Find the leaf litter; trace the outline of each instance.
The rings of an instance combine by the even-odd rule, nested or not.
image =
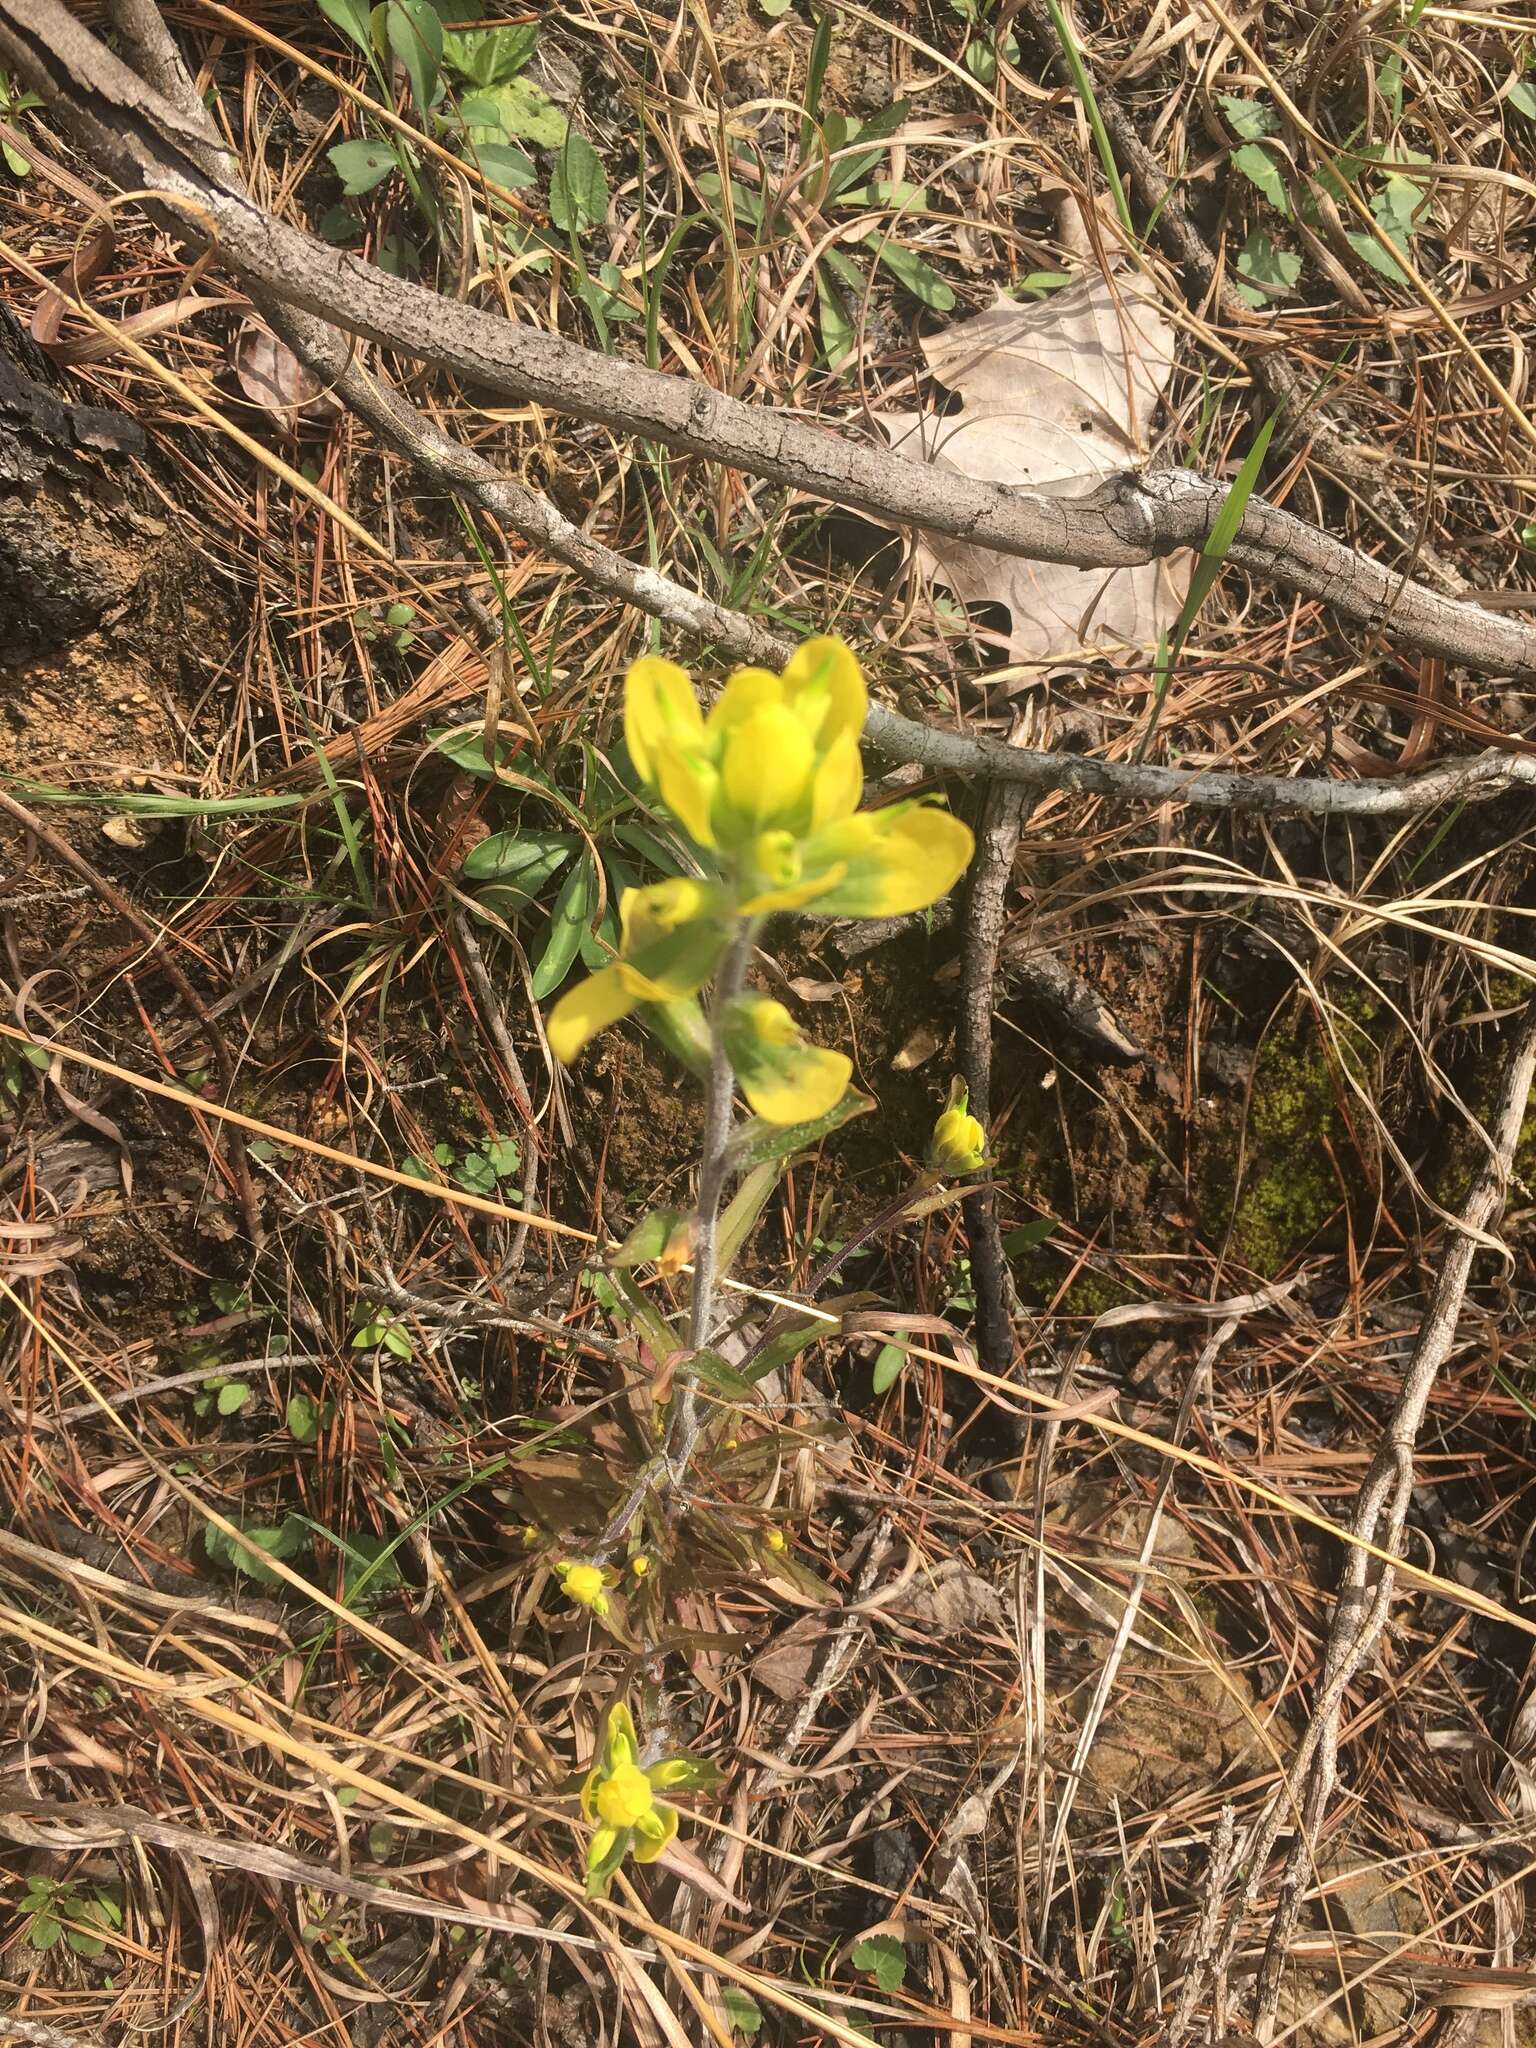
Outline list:
[[[921,340],[932,376],[962,400],[959,412],[894,412],[877,416],[894,451],[975,480],[1039,490],[1068,499],[1087,496],[1113,474],[1146,465],[1151,449],[1151,426],[1173,371],[1175,334],[1158,307],[1152,286],[1136,272],[1087,275],[1027,307],[1001,296],[990,309]],[[1028,561],[943,535],[927,535],[915,546],[913,562],[920,574],[948,587],[962,604],[999,603],[1009,610],[1008,656],[1015,662],[1041,662],[1080,654],[1152,649],[1176,619],[1188,587],[1192,559],[1186,552],[1155,562],[1108,571]]]

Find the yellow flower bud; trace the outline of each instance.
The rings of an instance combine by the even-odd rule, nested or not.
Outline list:
[[[775,1554],[783,1553],[787,1547],[787,1539],[782,1529],[776,1526],[772,1526],[766,1530],[763,1540],[767,1548]]]
[[[630,1570],[636,1578],[643,1578],[650,1572],[650,1560],[645,1554],[635,1555],[630,1564]]]
[[[968,1111],[968,1093],[963,1083],[957,1080],[952,1086],[947,1106],[936,1121],[930,1142],[929,1162],[936,1172],[952,1175],[967,1174],[978,1170],[985,1164],[986,1134],[982,1123]]]
[[[652,1788],[644,1773],[633,1762],[618,1765],[610,1776],[599,1782],[593,1795],[597,1814],[603,1822],[616,1827],[632,1827],[652,1813],[654,1805]]]

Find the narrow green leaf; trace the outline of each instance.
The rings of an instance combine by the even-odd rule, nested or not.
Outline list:
[[[1536,86],[1529,81],[1523,79],[1516,82],[1510,89],[1506,96],[1506,104],[1516,112],[1527,118],[1536,119]]]
[[[908,1356],[908,1346],[894,1342],[887,1342],[881,1346],[875,1361],[872,1377],[872,1388],[875,1395],[881,1395],[889,1389],[904,1370]]]
[[[491,835],[469,851],[461,870],[467,881],[511,884],[531,899],[554,876],[580,842],[576,834],[512,830]]]
[[[717,1260],[720,1275],[726,1275],[760,1217],[782,1174],[782,1160],[768,1160],[754,1167],[746,1174],[720,1219],[717,1234]]]
[[[367,0],[318,0],[320,11],[371,59],[374,54],[370,26],[370,8]]]
[[[875,1110],[877,1105],[873,1097],[851,1088],[833,1109],[820,1119],[794,1126],[776,1126],[753,1117],[743,1124],[733,1139],[733,1164],[745,1167],[768,1161],[785,1160],[795,1152],[809,1149],[851,1120]]]
[[[591,855],[586,853],[563,884],[554,906],[549,937],[533,972],[531,986],[535,999],[542,1001],[560,988],[575,962],[583,932],[588,926],[596,891],[595,877]]]
[[[388,0],[384,24],[391,52],[406,73],[416,107],[423,117],[429,112],[435,99],[442,59],[444,34],[441,17],[428,0]]]
[[[1036,1247],[1049,1239],[1058,1226],[1054,1218],[1039,1218],[1027,1224],[1004,1234],[1001,1241],[1005,1255],[1015,1257]]]
[[[919,301],[937,311],[950,311],[957,301],[955,291],[925,260],[912,251],[894,242],[887,241],[879,248],[879,260]]]

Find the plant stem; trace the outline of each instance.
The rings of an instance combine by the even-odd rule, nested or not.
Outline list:
[[[688,1326],[688,1348],[697,1352],[707,1341],[713,1313],[717,1279],[717,1230],[731,1134],[734,1075],[724,1046],[724,1020],[727,1007],[741,992],[756,927],[753,921],[742,922],[732,940],[716,980],[710,1017],[711,1061],[706,1091],[693,1265],[693,1287]],[[665,1454],[674,1485],[687,1469],[698,1434],[696,1381],[685,1371],[679,1374]]]

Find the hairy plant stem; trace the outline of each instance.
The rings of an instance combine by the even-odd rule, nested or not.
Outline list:
[[[710,1016],[711,1060],[706,1090],[693,1264],[693,1285],[687,1339],[690,1351],[697,1352],[708,1341],[718,1277],[717,1242],[720,1204],[726,1178],[732,1123],[734,1075],[724,1044],[724,1024],[727,1007],[741,993],[757,923],[747,919],[738,926],[717,976]],[[673,1485],[679,1483],[689,1464],[699,1433],[696,1380],[687,1372],[680,1373],[667,1437],[666,1460]]]

